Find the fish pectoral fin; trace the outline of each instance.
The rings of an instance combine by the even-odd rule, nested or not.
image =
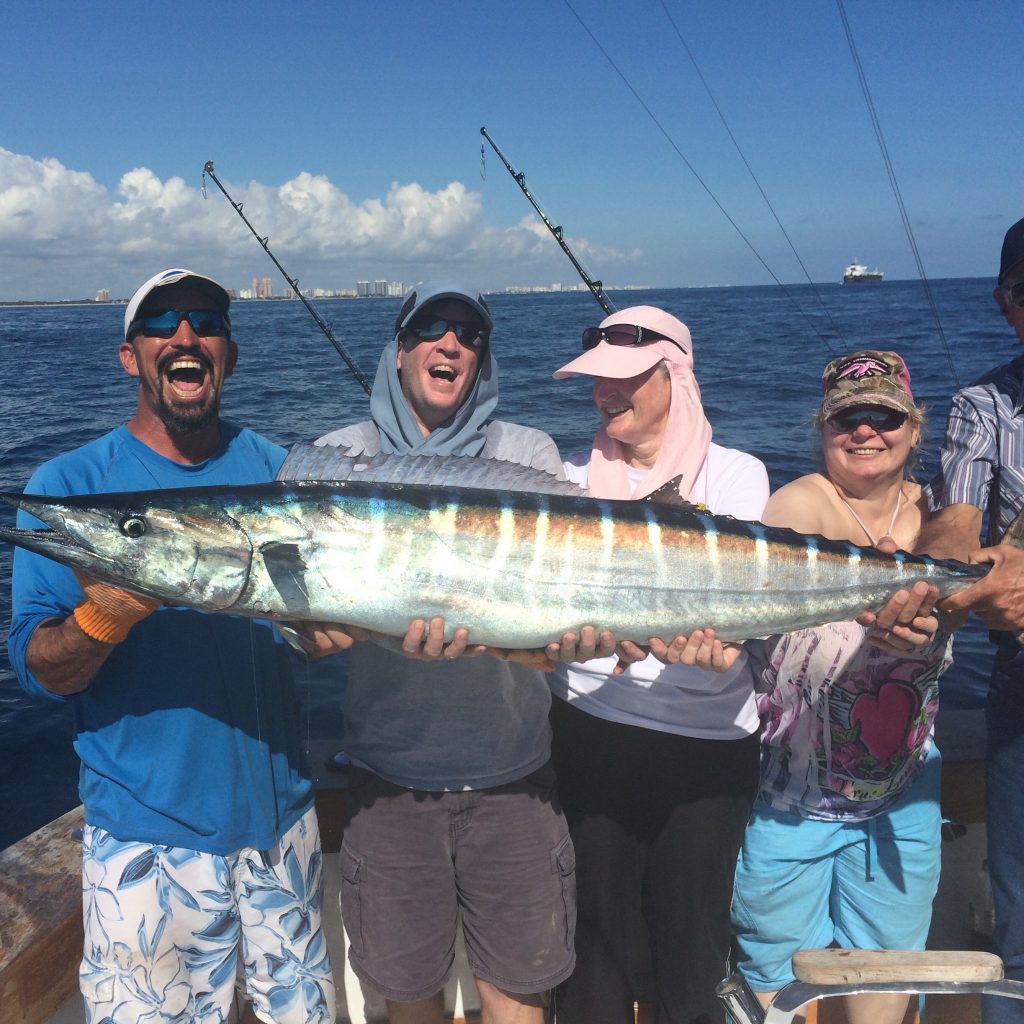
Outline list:
[[[275,622],[274,627],[280,635],[294,650],[303,655],[309,656],[317,653],[315,644],[293,628],[281,622]]]
[[[305,577],[308,568],[297,543],[273,541],[260,546],[259,550],[270,579],[281,596],[289,613],[299,617],[301,613],[309,613],[309,597]]]

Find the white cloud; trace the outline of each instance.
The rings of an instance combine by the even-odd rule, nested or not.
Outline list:
[[[0,299],[83,297],[107,286],[113,295],[126,295],[150,269],[182,262],[234,281],[274,271],[241,220],[211,181],[206,195],[177,176],[163,180],[143,166],[125,172],[113,194],[87,172],[71,170],[52,157],[38,160],[0,148]],[[465,265],[484,286],[503,283],[512,267],[516,280],[546,280],[555,272],[566,278],[564,259],[545,227],[530,215],[510,228],[487,223],[481,194],[456,181],[431,193],[416,182],[392,182],[385,196],[355,201],[326,177],[302,172],[281,185],[224,183],[227,190],[288,270],[308,284],[354,281],[358,277],[421,279],[444,266]],[[591,246],[584,238],[569,241],[581,259],[622,264],[634,261],[638,254]]]

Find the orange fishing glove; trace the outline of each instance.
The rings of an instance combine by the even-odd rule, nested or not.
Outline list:
[[[76,622],[83,632],[92,638],[105,643],[114,644],[122,642],[127,636],[132,626],[149,615],[161,605],[159,600],[139,596],[76,573],[86,597],[75,608],[73,614]]]

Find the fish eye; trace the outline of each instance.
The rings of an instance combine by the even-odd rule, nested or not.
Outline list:
[[[120,528],[122,533],[131,538],[137,538],[142,536],[147,530],[146,522],[143,518],[136,516],[126,516],[120,523]]]

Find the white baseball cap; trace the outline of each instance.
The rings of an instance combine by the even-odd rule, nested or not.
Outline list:
[[[144,302],[152,292],[161,287],[178,283],[187,280],[191,281],[215,303],[220,312],[226,316],[230,305],[230,295],[224,287],[213,279],[186,269],[174,268],[161,271],[153,276],[138,288],[127,305],[124,321],[124,334],[127,341],[131,326]]]

